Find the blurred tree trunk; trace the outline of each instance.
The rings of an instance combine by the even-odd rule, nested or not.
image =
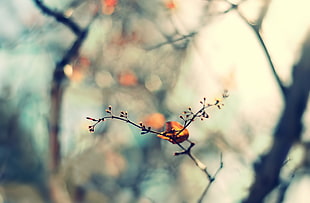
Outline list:
[[[56,81],[54,80],[52,85],[51,94],[51,99],[50,120],[50,134],[49,138],[50,146],[50,168],[52,172],[56,172],[58,168],[60,161],[60,153],[59,132],[59,125],[61,110],[61,106],[64,89],[62,82],[63,81]]]
[[[300,60],[295,66],[293,70],[293,81],[290,87],[287,88],[287,92],[284,97],[285,106],[281,117],[274,132],[274,142],[270,150],[266,155],[262,156],[259,162],[255,164],[255,179],[250,191],[248,198],[243,203],[256,203],[263,202],[266,196],[279,185],[279,174],[284,163],[291,148],[296,142],[300,141],[303,126],[302,125],[302,116],[306,109],[310,90],[310,84],[309,80],[310,76],[310,32],[309,32],[305,41]],[[272,101],[270,101],[271,105]]]
[[[51,104],[49,126],[50,135],[49,133],[50,149],[50,167],[52,172],[57,172],[60,162],[60,158],[61,154],[60,149],[61,149],[59,139],[59,128],[61,116],[61,109],[62,99],[66,83],[66,76],[64,72],[64,69],[66,65],[71,63],[79,54],[79,50],[87,36],[90,24],[95,20],[93,18],[88,25],[83,29],[74,21],[72,19],[68,18],[61,12],[56,11],[52,9],[45,5],[43,1],[39,0],[33,0],[35,4],[43,14],[52,17],[58,22],[65,25],[69,29],[77,36],[75,40],[70,47],[63,56],[61,60],[57,63],[54,70],[50,96],[51,96]]]

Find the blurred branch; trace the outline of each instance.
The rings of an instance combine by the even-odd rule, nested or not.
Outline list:
[[[277,203],[283,203],[285,199],[285,195],[289,187],[292,182],[294,177],[295,177],[295,172],[293,172],[289,178],[289,179],[285,181],[281,181],[283,182],[279,185],[279,193],[277,201]]]
[[[303,129],[302,118],[307,106],[310,89],[309,77],[310,79],[310,56],[309,58],[310,50],[310,34],[309,32],[303,48],[300,60],[295,66],[293,72],[293,80],[292,85],[288,88],[286,97],[284,98],[285,104],[283,112],[275,131],[274,136],[274,141],[270,151],[265,155],[261,157],[261,161],[255,164],[255,179],[251,187],[249,195],[243,202],[246,203],[261,203],[267,195],[279,184],[279,174],[285,161],[289,151],[294,144],[300,140],[301,133]]]
[[[52,134],[50,138],[51,139],[52,161],[52,166],[51,166],[53,170],[57,170],[60,160],[60,144],[58,139],[59,135],[58,136],[59,128],[59,123],[61,115],[61,109],[62,97],[64,90],[64,83],[63,83],[66,78],[64,71],[64,67],[71,62],[71,60],[75,58],[78,54],[81,47],[87,36],[90,26],[93,21],[93,19],[87,27],[82,30],[81,31],[72,45],[67,51],[62,58],[56,65],[53,76],[53,79],[51,93],[52,102],[50,128],[51,126],[51,132]]]
[[[279,185],[279,174],[286,160],[287,154],[295,142],[299,141],[303,126],[302,125],[302,116],[306,109],[310,88],[310,83],[307,81],[310,76],[309,58],[310,48],[310,33],[308,33],[308,38],[305,43],[302,56],[300,62],[294,67],[293,82],[290,87],[285,87],[277,72],[271,57],[270,53],[260,32],[264,20],[270,4],[270,0],[265,0],[259,16],[254,24],[250,23],[246,17],[241,12],[238,8],[240,6],[232,4],[227,0],[225,1],[231,4],[230,10],[235,9],[244,22],[252,29],[262,47],[271,68],[276,81],[279,86],[285,102],[285,105],[283,113],[276,128],[274,135],[274,141],[270,151],[266,155],[262,156],[260,161],[254,165],[255,167],[255,180],[251,187],[248,197],[242,202],[247,203],[261,203],[272,190]],[[283,185],[280,192],[285,193],[288,185]],[[281,194],[283,199],[283,194]]]
[[[50,169],[52,173],[49,178],[50,195],[53,202],[68,202],[72,201],[68,199],[64,200],[63,198],[59,199],[60,196],[66,197],[65,193],[67,192],[56,179],[57,179],[56,175],[58,171],[60,165],[61,157],[61,147],[59,139],[59,134],[61,115],[61,110],[62,104],[63,94],[65,90],[65,81],[66,77],[64,71],[64,67],[71,62],[74,58],[78,56],[80,48],[87,37],[91,25],[99,14],[94,15],[93,17],[85,28],[81,28],[76,22],[68,18],[64,14],[60,12],[54,11],[47,6],[40,0],[33,0],[36,6],[40,9],[43,14],[53,17],[58,22],[63,24],[75,34],[76,38],[69,49],[65,53],[60,61],[56,65],[54,70],[52,83],[50,95],[51,99],[51,103],[49,125],[49,131]]]
[[[56,21],[63,24],[73,32],[77,37],[70,47],[63,56],[61,60],[57,63],[53,74],[53,78],[51,90],[51,106],[50,129],[50,137],[51,163],[51,167],[52,171],[56,171],[59,165],[60,159],[60,155],[59,130],[59,124],[61,112],[61,108],[62,98],[64,90],[64,81],[66,78],[64,73],[64,69],[65,65],[69,64],[79,53],[81,47],[87,36],[90,27],[93,21],[94,21],[98,14],[94,16],[86,27],[82,29],[76,22],[68,18],[61,12],[54,11],[47,6],[40,0],[33,0],[42,13],[50,16],[55,18]]]
[[[224,10],[214,13],[210,12],[211,14],[209,15],[213,16],[226,14],[236,9],[243,3],[247,1],[248,0],[239,0],[238,3],[233,3],[228,0],[206,0],[204,1],[208,2],[207,8],[209,8],[212,3],[217,3],[222,2],[229,5],[229,7]]]
[[[69,18],[66,17],[63,13],[56,11],[53,10],[48,7],[44,4],[42,0],[33,0],[36,6],[40,9],[43,14],[54,17],[56,21],[63,24],[71,30],[74,34],[78,36],[82,31],[82,30],[78,24],[74,21]]]
[[[187,39],[191,38],[197,34],[196,32],[193,32],[187,35],[184,35],[176,39],[170,39],[173,37],[170,37],[166,36],[167,40],[168,41],[164,42],[157,44],[157,45],[146,48],[145,49],[146,51],[150,51],[161,47],[165,45],[169,45],[168,44],[172,45],[176,42],[178,42],[184,40],[189,40]]]
[[[271,0],[263,0],[263,6],[261,10],[260,11],[259,17],[258,18],[255,23],[255,25],[254,25],[257,31],[258,33],[260,29],[261,29],[263,21],[264,20],[269,8],[269,6],[271,2]]]
[[[155,20],[154,22],[154,18],[149,16],[149,14],[144,11],[138,4],[135,4],[135,7],[139,13],[143,14],[143,17],[152,23],[156,27],[159,32],[166,40],[166,41],[159,43],[159,44],[143,48],[147,51],[150,51],[161,47],[166,45],[170,45],[174,48],[176,49],[181,47],[182,48],[186,47],[186,44],[182,46],[177,46],[176,43],[184,40],[188,41],[189,40],[197,34],[197,32],[192,32],[188,34],[182,34],[177,30],[175,25],[172,22],[172,26],[173,24],[175,30],[174,31],[172,34],[166,34],[164,30],[161,27]],[[171,20],[171,18],[168,19]]]
[[[269,51],[266,45],[260,32],[261,31],[261,27],[265,16],[268,10],[270,0],[266,0],[262,10],[255,24],[250,23],[247,19],[240,11],[238,8],[239,7],[235,7],[238,14],[245,23],[252,29],[258,40],[266,56],[266,57],[276,81],[280,88],[282,95],[285,97],[287,93],[287,89],[284,85],[279,76],[277,72],[273,62]]]
[[[258,40],[264,52],[271,69],[274,76],[278,85],[279,86],[283,96],[285,97],[287,93],[287,89],[284,85],[279,76],[277,72],[269,51],[261,34],[261,30],[262,24],[269,8],[269,3],[270,5],[271,0],[264,0],[264,3],[259,15],[255,23],[251,23],[241,12],[239,9],[242,3],[246,2],[248,0],[240,0],[237,4],[233,3],[228,0],[222,0],[230,5],[230,7],[224,11],[217,14],[225,14],[235,10],[244,22],[252,29]],[[212,2],[215,0],[208,0],[206,1]]]
[[[85,40],[88,34],[89,28],[91,24],[90,22],[89,25],[78,34],[76,39],[71,46],[66,52],[62,58],[56,65],[56,67],[54,73],[54,80],[58,82],[61,82],[65,77],[63,69],[65,65],[69,64],[72,60],[73,59],[77,56],[81,46],[82,46],[82,44]]]

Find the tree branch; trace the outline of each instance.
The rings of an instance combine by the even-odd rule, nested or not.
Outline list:
[[[198,201],[196,202],[201,203],[203,199],[206,195],[210,188],[212,183],[214,182],[216,177],[220,171],[223,167],[224,166],[222,158],[222,154],[221,152],[220,159],[220,165],[219,167],[211,179],[209,177],[209,182],[201,195]]]
[[[293,79],[293,83],[288,89],[287,95],[285,98],[285,105],[283,113],[276,128],[274,135],[274,141],[270,151],[262,157],[260,162],[255,164],[255,180],[251,187],[249,195],[243,202],[246,203],[261,203],[267,195],[279,184],[279,174],[290,150],[294,143],[300,140],[300,136],[303,128],[302,117],[306,109],[309,96],[310,88],[309,77],[310,79],[310,59],[309,55],[310,51],[310,34],[308,34],[308,38],[305,42],[301,58],[298,64],[294,68]]]
[[[54,11],[44,4],[42,0],[33,0],[36,6],[40,9],[43,14],[53,17],[58,22],[63,24],[73,32],[76,36],[75,40],[70,47],[63,56],[61,60],[56,64],[53,75],[53,79],[51,89],[51,112],[49,124],[50,136],[50,155],[51,161],[50,166],[52,171],[57,172],[60,161],[60,153],[59,130],[59,124],[61,112],[61,108],[62,98],[64,90],[64,84],[65,76],[64,69],[65,65],[69,64],[79,53],[80,48],[87,37],[89,29],[92,23],[98,15],[98,13],[94,16],[86,27],[82,29],[76,22],[67,17],[61,12]]]
[[[189,106],[188,111],[184,111],[180,118],[184,121],[184,125],[182,129],[174,130],[173,127],[171,131],[167,130],[162,132],[153,130],[152,131],[151,127],[147,127],[141,122],[138,124],[132,121],[128,117],[128,113],[122,110],[119,115],[113,114],[112,110],[112,106],[110,106],[105,110],[108,115],[98,119],[87,117],[85,118],[94,122],[94,124],[89,126],[89,131],[94,133],[96,125],[109,119],[114,119],[122,121],[127,123],[141,130],[141,134],[154,133],[152,134],[160,135],[166,138],[170,138],[168,140],[174,144],[176,144],[183,150],[174,153],[175,156],[180,155],[187,155],[195,164],[206,176],[208,180],[208,183],[202,194],[199,199],[200,203],[204,197],[209,189],[211,185],[214,181],[219,172],[223,168],[222,153],[220,159],[220,165],[213,176],[207,169],[206,165],[204,164],[197,158],[192,154],[191,150],[196,144],[187,139],[186,141],[190,143],[190,146],[186,148],[180,143],[184,141],[178,142],[177,138],[183,131],[187,130],[187,128],[194,120],[199,118],[202,120],[209,117],[205,110],[210,107],[215,106],[219,108],[223,105],[219,99],[215,99],[217,100],[213,103],[206,103],[206,98],[199,102],[203,105],[195,114]],[[222,96],[224,98],[228,97],[227,91],[225,91]]]
[[[54,11],[45,5],[42,0],[33,0],[36,6],[40,9],[43,14],[48,15],[54,18],[55,18],[56,21],[61,23],[63,24],[71,30],[77,36],[81,34],[82,30],[78,24],[69,18],[66,17],[63,13],[56,11]]]
[[[273,62],[269,51],[266,45],[260,32],[262,20],[262,18],[258,24],[251,24],[245,17],[237,8],[236,10],[239,15],[248,26],[252,29],[258,40],[261,46],[272,71],[273,74],[280,89],[283,96],[285,97],[287,93],[287,89],[283,84],[277,72]]]
[[[145,49],[146,51],[150,51],[161,47],[165,45],[170,45],[168,44],[172,45],[177,42],[180,41],[184,40],[188,40],[197,34],[196,32],[193,32],[187,35],[184,35],[178,38],[174,39],[169,39],[172,38],[167,36],[165,37],[169,40],[164,42],[163,42],[156,45],[150,47],[146,47]]]

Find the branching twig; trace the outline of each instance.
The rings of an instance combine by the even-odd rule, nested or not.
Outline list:
[[[285,96],[286,96],[287,89],[283,84],[283,83],[280,78],[277,72],[273,62],[271,58],[270,52],[269,51],[260,33],[260,29],[257,29],[257,26],[250,23],[240,12],[239,10],[238,13],[240,16],[249,27],[251,27],[258,40],[260,44],[263,49],[263,51],[265,54],[268,62],[275,78],[277,83],[279,86],[284,97]]]
[[[261,46],[272,71],[272,72],[281,91],[283,96],[286,97],[287,93],[287,88],[283,83],[277,72],[274,64],[269,51],[261,34],[261,29],[263,21],[267,13],[269,6],[270,0],[265,0],[265,4],[261,10],[260,14],[255,23],[251,23],[241,12],[239,8],[241,4],[247,1],[248,0],[240,0],[237,4],[233,3],[228,0],[222,0],[225,2],[230,5],[229,8],[219,14],[225,14],[231,11],[235,10],[241,18],[253,31],[257,38],[259,43]],[[213,1],[211,0],[206,0],[211,2]]]
[[[214,175],[209,178],[209,182],[201,195],[198,201],[196,202],[201,203],[203,199],[207,193],[209,189],[210,188],[212,183],[214,182],[216,177],[222,168],[223,168],[224,164],[222,158],[222,154],[221,152],[220,159],[220,165],[219,167],[214,174]]]
[[[273,134],[274,138],[270,151],[261,157],[260,162],[258,162],[254,165],[255,173],[255,178],[251,187],[247,198],[242,202],[247,203],[261,203],[267,195],[279,185],[280,172],[290,150],[294,144],[300,142],[302,133],[304,128],[303,123],[303,116],[306,111],[309,98],[310,88],[309,78],[310,76],[309,60],[310,46],[310,36],[309,34],[304,43],[304,44],[300,60],[295,66],[292,80],[292,84],[288,88],[287,94],[284,100],[283,112],[279,119],[278,123]]]
[[[209,117],[209,116],[205,110],[210,107],[215,106],[216,106],[220,109],[223,104],[224,103],[221,103],[220,99],[216,99],[215,103],[212,104],[206,103],[206,98],[204,98],[200,103],[202,104],[202,108],[200,109],[195,113],[193,113],[191,108],[189,106],[188,111],[183,111],[183,115],[180,115],[180,117],[183,121],[184,122],[184,126],[180,129],[177,130],[167,131],[162,132],[151,129],[151,127],[146,127],[142,122],[138,123],[136,123],[132,121],[128,118],[128,112],[126,111],[121,111],[119,115],[115,115],[112,110],[112,106],[111,105],[106,109],[106,113],[109,115],[98,119],[87,117],[85,118],[87,119],[95,122],[94,124],[89,126],[89,130],[90,132],[94,132],[97,125],[98,124],[109,119],[114,119],[126,122],[140,129],[141,129],[141,134],[152,133],[154,134],[166,136],[172,139],[174,139],[179,135],[184,131],[185,131],[188,126],[197,118],[199,118],[202,120]],[[187,149],[188,151],[195,145],[191,141],[187,141],[191,143],[190,147]],[[228,97],[227,91],[226,90],[222,96],[224,98]],[[176,142],[173,144],[181,144],[177,140],[173,140]],[[180,153],[175,154],[177,155],[182,154],[187,154],[184,152]],[[179,145],[184,151],[185,149],[182,145]]]
[[[165,45],[173,44],[179,41],[186,40],[188,40],[197,34],[196,32],[193,32],[187,35],[184,35],[178,38],[174,39],[171,39],[170,41],[169,37],[165,37],[168,38],[168,41],[163,42],[153,46],[145,48],[146,51],[150,51],[161,47]]]
[[[138,123],[131,121],[128,117],[128,113],[125,111],[121,111],[119,115],[115,115],[112,110],[112,106],[110,106],[105,110],[108,115],[98,119],[96,119],[89,117],[85,118],[94,122],[94,124],[89,126],[89,131],[94,132],[96,127],[99,123],[110,119],[114,119],[122,121],[127,123],[141,130],[141,134],[145,134],[150,133],[154,134],[173,143],[178,145],[183,151],[178,151],[174,153],[175,156],[182,155],[187,155],[195,164],[207,177],[208,183],[201,196],[200,195],[199,203],[203,199],[205,195],[214,181],[216,177],[219,172],[223,167],[222,155],[221,153],[220,160],[220,165],[213,176],[207,169],[206,165],[204,164],[197,158],[193,155],[191,150],[196,144],[186,138],[186,141],[190,143],[189,147],[185,147],[181,144],[184,140],[179,139],[186,131],[187,133],[187,128],[195,119],[199,118],[202,120],[209,117],[206,111],[206,109],[213,106],[217,106],[219,109],[223,105],[219,98],[212,104],[206,103],[206,97],[200,102],[202,106],[198,111],[194,113],[190,107],[185,111],[180,116],[184,123],[183,127],[180,129],[173,129],[175,128],[167,129],[162,132],[154,130],[149,127],[145,126],[142,122]],[[228,97],[226,90],[222,96],[224,98]]]
[[[230,4],[233,6],[230,8],[234,8],[243,21],[252,29],[258,40],[262,48],[264,53],[265,53],[266,57],[276,81],[279,86],[284,97],[285,97],[287,93],[287,89],[284,85],[277,72],[274,64],[269,51],[262,36],[260,32],[261,30],[262,23],[268,9],[268,5],[265,6],[262,11],[260,16],[255,24],[249,22],[247,18],[242,14],[238,8],[238,6],[233,5],[235,4]]]

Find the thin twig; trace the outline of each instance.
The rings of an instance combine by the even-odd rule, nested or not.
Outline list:
[[[211,175],[211,174],[207,169],[206,165],[204,164],[197,158],[192,154],[191,150],[195,145],[195,143],[194,143],[189,140],[186,140],[190,143],[190,147],[186,148],[180,143],[176,141],[174,137],[168,137],[171,138],[182,150],[183,151],[175,152],[174,154],[175,156],[180,155],[187,155],[203,173],[207,176],[208,182],[207,186],[200,197],[199,203],[203,199],[209,189],[211,185],[214,181],[219,172],[223,167],[222,154],[220,156],[220,165],[214,175]],[[142,134],[150,133],[162,135],[166,136],[171,132],[167,131],[161,132],[153,130],[149,127],[147,127],[141,123],[138,124],[132,121],[128,118],[128,113],[122,111],[119,116],[114,115],[112,112],[112,108],[110,105],[106,111],[107,113],[111,115],[107,116],[106,116],[99,119],[95,119],[90,117],[86,117],[86,119],[96,122],[93,125],[89,126],[89,128],[90,132],[94,132],[96,125],[100,123],[109,119],[114,119],[122,121],[130,124],[140,129]],[[218,106],[219,104],[219,100],[215,100],[217,101],[213,104],[207,104],[203,103],[203,107],[194,114],[193,115],[188,121],[189,122],[184,121],[185,123],[184,127],[175,134],[175,136],[179,135],[182,132],[195,120],[195,118],[199,117],[204,114],[203,113],[206,108],[213,106]],[[227,95],[224,94],[223,97],[225,98]]]
[[[190,146],[186,149],[181,143],[176,140],[177,136],[181,134],[197,117],[201,119],[209,117],[205,110],[210,107],[215,106],[221,109],[221,104],[219,98],[212,104],[206,103],[206,98],[200,102],[203,106],[194,114],[189,106],[188,111],[183,112],[184,116],[181,115],[180,117],[184,122],[183,128],[178,131],[172,130],[172,132],[168,131],[161,132],[151,129],[151,127],[147,127],[141,122],[138,124],[132,121],[128,117],[128,112],[121,111],[119,116],[113,114],[112,110],[112,106],[110,106],[105,110],[109,115],[103,117],[99,119],[95,119],[90,117],[85,118],[94,122],[94,124],[89,126],[89,131],[94,132],[96,125],[100,123],[109,119],[114,119],[122,121],[130,124],[140,129],[142,134],[151,133],[167,137],[173,141],[173,143],[178,145],[182,150],[174,153],[175,156],[180,155],[187,155],[195,164],[207,177],[208,183],[200,198],[199,203],[203,199],[219,172],[223,168],[222,153],[220,159],[220,165],[213,176],[207,169],[206,165],[204,164],[197,158],[193,155],[191,150],[195,145],[195,143],[188,140],[186,141],[190,143]],[[229,97],[226,90],[222,96],[224,98]]]
[[[215,173],[211,178],[211,180],[209,177],[209,182],[201,195],[198,201],[196,202],[201,203],[203,199],[209,190],[211,186],[211,185],[215,180],[216,177],[220,171],[223,167],[224,166],[222,158],[222,152],[220,155],[220,165],[218,169],[217,169]]]
[[[187,35],[184,35],[176,39],[170,40],[157,44],[157,45],[146,48],[145,49],[146,51],[150,51],[161,47],[165,45],[174,44],[176,42],[184,40],[189,40],[187,39],[191,38],[197,34],[196,32],[193,32]]]
[[[277,84],[278,84],[283,96],[286,97],[287,91],[287,89],[284,85],[276,70],[275,66],[272,59],[269,51],[262,36],[260,32],[263,19],[261,18],[259,18],[258,24],[254,24],[250,23],[244,15],[239,11],[238,7],[237,6],[235,10],[236,10],[238,14],[245,23],[252,29],[258,40],[258,41],[263,49],[263,53],[264,52],[271,69],[274,76],[276,80]],[[263,13],[261,14],[265,16],[267,10],[266,9],[268,8],[265,8]]]

